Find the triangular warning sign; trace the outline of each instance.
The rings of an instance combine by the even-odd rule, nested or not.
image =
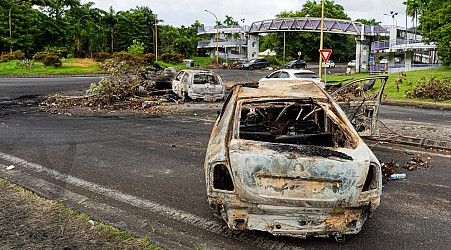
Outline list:
[[[322,58],[324,62],[327,62],[329,60],[331,53],[332,55],[332,50],[330,49],[322,49],[324,50],[320,50],[320,53]]]

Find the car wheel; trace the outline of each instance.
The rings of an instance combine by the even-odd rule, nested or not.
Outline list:
[[[183,102],[188,102],[190,99],[187,93],[188,92],[183,91],[181,95],[183,97],[181,98]]]
[[[249,70],[253,70],[255,68],[253,66],[249,66]]]

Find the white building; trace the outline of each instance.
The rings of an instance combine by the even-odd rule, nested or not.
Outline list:
[[[246,61],[248,54],[248,36],[245,31],[249,30],[247,26],[220,26],[217,30],[216,25],[212,27],[204,27],[198,29],[198,35],[208,38],[205,40],[199,41],[197,48],[199,49],[203,48],[209,50],[210,57],[215,58],[216,54],[216,35],[218,31],[218,45],[219,57],[228,60],[239,60]]]

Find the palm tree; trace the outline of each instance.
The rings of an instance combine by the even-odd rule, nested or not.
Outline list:
[[[110,53],[113,54],[114,52],[114,30],[115,26],[118,22],[118,17],[116,12],[114,11],[112,6],[111,5],[108,12],[104,12],[104,23],[108,25],[110,40]]]
[[[402,3],[405,5],[406,5],[406,13],[407,15],[412,17],[412,21],[414,22],[414,40],[416,40],[416,35],[417,31],[416,31],[418,23],[418,15],[420,12],[422,8],[422,4],[421,0],[408,0]]]

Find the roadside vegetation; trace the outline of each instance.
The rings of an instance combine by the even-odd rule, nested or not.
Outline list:
[[[389,76],[384,92],[386,100],[408,102],[412,101],[419,102],[440,102],[446,104],[451,104],[451,67],[440,67],[440,68],[425,70],[386,74]],[[357,73],[359,74],[347,75],[327,75],[327,84],[338,84],[346,82],[350,80],[372,76],[375,76],[367,73]]]
[[[43,198],[8,181],[0,178],[0,209],[0,215],[15,215],[14,217],[2,216],[2,223],[0,223],[0,232],[2,245],[2,249],[46,249],[50,248],[55,249],[161,249],[153,244],[146,238],[137,238],[133,236],[129,232],[118,229],[97,221],[85,214],[75,211],[56,202]]]
[[[98,63],[91,59],[85,58],[73,58],[71,59],[61,59],[62,64],[60,67],[50,66],[52,65],[46,66],[43,62],[34,60],[13,60],[1,63],[0,64],[0,75],[13,75],[36,74],[53,74],[57,75],[76,74],[87,74],[100,73],[104,72],[99,68]]]

